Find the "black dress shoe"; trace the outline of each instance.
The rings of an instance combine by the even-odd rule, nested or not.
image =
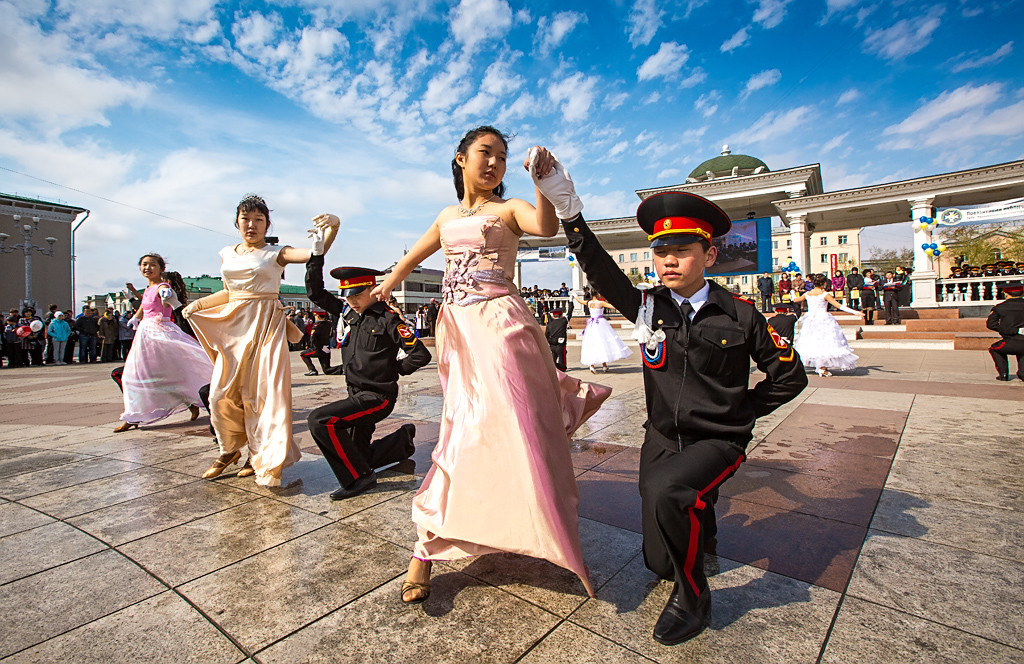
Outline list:
[[[1007,375],[998,375],[996,380],[1003,381],[1009,381],[1012,379]]]
[[[368,475],[360,477],[352,484],[348,487],[343,487],[336,490],[330,494],[330,500],[343,500],[359,494],[375,486],[377,482],[377,477],[375,473],[371,471]]]
[[[315,369],[302,374],[305,376],[315,376],[319,375],[317,371]]]
[[[676,645],[684,642],[698,635],[709,625],[711,607],[710,588],[706,589],[695,602],[696,606],[687,606],[695,603],[683,596],[676,583],[668,602],[654,626],[653,637],[656,641],[664,645]]]
[[[410,423],[402,425],[402,429],[406,430],[408,437],[408,442],[406,448],[407,456],[412,456],[415,452],[415,447],[414,440],[416,432],[415,424]]]

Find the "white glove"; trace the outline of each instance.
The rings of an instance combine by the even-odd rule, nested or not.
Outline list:
[[[849,314],[857,316],[861,316],[862,312],[854,310],[851,308],[844,306],[839,306],[839,309]]]
[[[127,325],[134,330],[138,330],[137,329],[140,323],[140,319],[136,317],[132,317],[128,322]]]
[[[537,175],[536,166],[540,150],[536,147],[532,147],[529,154],[530,173],[536,187],[554,207],[558,218],[564,220],[575,218],[583,210],[583,205],[575,190],[573,180],[568,172],[552,153],[551,155],[555,162],[551,171],[542,178]]]
[[[315,256],[322,256],[325,252],[325,241],[326,229],[319,227],[309,231],[309,235],[312,239],[311,255]]]

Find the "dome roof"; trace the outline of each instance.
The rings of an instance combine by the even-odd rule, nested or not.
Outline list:
[[[696,167],[689,175],[689,179],[704,180],[708,171],[716,175],[723,174],[732,174],[734,167],[739,169],[737,175],[750,175],[756,172],[768,172],[769,170],[766,164],[761,160],[751,156],[739,154],[733,154],[729,151],[728,146],[724,146],[721,155],[705,161]]]

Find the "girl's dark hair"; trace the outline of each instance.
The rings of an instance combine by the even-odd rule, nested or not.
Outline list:
[[[506,151],[508,150],[508,142],[512,136],[505,135],[493,126],[483,125],[470,130],[462,139],[457,148],[456,153],[466,155],[470,146],[480,137],[489,134],[496,136],[501,140]],[[465,192],[462,169],[453,156],[451,164],[455,189],[459,200],[463,199]],[[505,186],[503,182],[492,190],[493,194],[500,198],[504,198]]]
[[[269,233],[271,222],[270,213],[271,211],[263,198],[256,194],[250,193],[245,196],[239,203],[237,207],[234,222],[235,229],[239,228],[238,219],[239,214],[257,211],[263,214],[267,221],[267,233]]]
[[[180,304],[184,305],[188,303],[188,298],[187,289],[182,277],[178,272],[175,271],[165,272],[164,276],[165,280],[175,292]]]
[[[812,282],[815,287],[824,289],[831,281],[823,274],[815,274],[812,278]]]
[[[144,259],[148,258],[152,258],[156,260],[160,267],[161,273],[163,273],[166,268],[166,263],[162,256],[156,253],[148,253],[140,257],[138,264],[140,267]]]

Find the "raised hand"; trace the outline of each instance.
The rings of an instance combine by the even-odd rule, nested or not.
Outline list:
[[[309,231],[309,235],[312,239],[311,254],[313,256],[319,256],[325,254],[325,243],[327,228],[319,226]]]
[[[565,220],[575,218],[583,210],[583,204],[575,190],[574,183],[568,172],[552,153],[539,146],[533,146],[530,150],[528,158],[524,162],[538,191],[551,202],[559,219]]]

